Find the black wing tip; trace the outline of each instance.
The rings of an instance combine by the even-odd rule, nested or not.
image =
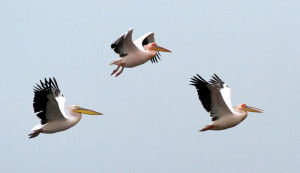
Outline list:
[[[159,61],[157,60],[161,60],[160,56],[161,56],[160,52],[158,50],[157,53],[155,57],[151,59],[151,63],[158,63]]]
[[[115,41],[111,44],[111,49],[113,49],[115,53],[119,54],[120,57],[123,57],[127,55],[126,53],[122,51],[123,47],[123,42],[125,38],[125,35],[128,33],[126,33],[121,36]]]
[[[36,113],[36,116],[41,119],[41,123],[42,125],[47,123],[48,121],[45,114],[46,110],[47,102],[49,101],[47,96],[49,95],[47,94],[53,94],[60,93],[55,77],[51,77],[47,78],[44,78],[42,82],[42,80],[40,80],[40,84],[37,83],[36,86],[33,87],[34,91],[34,96],[33,103],[34,113]]]
[[[200,84],[207,84],[209,83],[198,74],[196,74],[196,75],[192,77],[190,83],[191,81],[190,85],[192,85],[196,86]]]
[[[214,73],[214,76],[221,81],[222,81],[217,74]]]
[[[156,57],[155,57],[151,59],[151,63],[158,63],[158,61]]]
[[[198,94],[199,100],[201,101],[202,105],[207,112],[210,112],[211,110],[211,102],[210,89],[208,87],[209,83],[198,74],[197,74],[191,78],[190,85],[192,85],[196,87]]]
[[[53,85],[52,89],[57,90],[59,90],[59,88],[56,80],[55,77],[52,77],[53,80],[52,81],[50,77],[49,79],[51,80],[51,83],[53,84],[52,87]]]
[[[220,77],[214,73],[213,77],[212,75],[213,80],[220,82],[221,82],[225,83],[220,79]],[[211,80],[212,80],[212,79],[211,78]]]
[[[112,44],[111,45],[111,49],[114,49],[116,46],[116,44],[114,43]]]
[[[48,79],[48,81],[46,77],[45,76],[44,81],[40,80],[40,84],[36,83],[36,86],[33,87],[34,92],[39,92],[43,91],[50,92],[53,90],[59,90],[59,88],[56,80],[55,77],[52,77],[52,80],[50,76]]]
[[[116,42],[115,42],[111,44],[111,49],[113,49],[115,53],[118,53],[117,45],[118,46]]]

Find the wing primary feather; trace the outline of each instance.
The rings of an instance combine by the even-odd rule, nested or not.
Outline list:
[[[50,87],[52,91],[55,91],[55,85],[54,87],[53,82],[51,78],[50,77],[48,83],[49,81],[49,89]]]
[[[40,80],[41,86],[43,89],[47,89],[46,88],[43,82]]]
[[[199,99],[201,101],[202,105],[205,109],[207,112],[211,112],[211,100],[210,89],[208,87],[209,83],[203,79],[200,75],[196,74],[197,75],[192,77],[194,78],[191,78],[191,84],[189,85],[192,85],[196,87]]]
[[[161,56],[159,51],[157,51],[157,55],[153,58],[151,60],[152,63],[158,63],[158,60],[161,60],[160,56]]]
[[[125,34],[123,35],[119,38],[113,43],[112,42],[111,47],[115,52],[115,53],[119,54],[120,57],[123,57],[127,55],[126,53],[122,52],[124,39],[125,39],[124,36],[125,38]]]
[[[158,62],[157,57],[155,57],[151,59],[152,64],[153,63],[157,63]]]
[[[209,81],[212,85],[218,89],[224,88],[224,83],[215,73],[213,77],[212,75],[212,79],[209,80],[211,81]]]
[[[48,82],[46,78],[45,77],[45,82],[44,83],[47,89],[49,90]]]
[[[132,28],[128,30],[113,43],[112,42],[111,47],[115,52],[115,53],[119,54],[120,57],[124,57],[128,55],[128,47],[132,46],[136,48],[134,44],[133,44],[131,39],[133,30],[133,28]],[[124,45],[124,41],[125,43],[125,48]],[[128,40],[129,38],[130,40],[130,41]]]
[[[53,77],[54,82],[57,89],[59,90],[59,89],[56,79]]]
[[[157,59],[156,61],[156,57],[154,57],[153,59],[152,57],[153,63],[156,63]]]
[[[159,53],[161,52],[157,51],[157,57],[160,59],[161,54]]]
[[[47,89],[48,87],[49,91],[52,91],[51,81],[50,83],[51,79],[50,77],[48,82],[46,79],[47,78],[45,78]]]
[[[197,75],[203,82],[208,84],[208,82],[199,75],[197,73]]]
[[[51,90],[54,91],[58,90],[58,89],[55,85],[55,84],[51,78],[49,78],[49,82]]]
[[[160,60],[161,60],[160,56],[161,56],[159,52],[158,53],[156,57]]]
[[[38,87],[34,86],[33,89],[35,92],[40,90]]]
[[[214,73],[215,76],[219,81],[224,82],[215,74]]]
[[[40,85],[36,83],[37,87],[36,87],[38,91],[44,89]],[[38,87],[38,88],[37,87]]]
[[[41,79],[39,84],[36,83],[36,86],[34,86],[34,96],[33,103],[34,113],[36,113],[37,117],[41,119],[41,123],[42,125],[48,123],[49,120],[48,119],[46,116],[46,110],[49,100],[48,96],[51,95],[56,96],[59,94],[60,94],[57,83],[54,77],[53,76],[53,81],[50,77],[48,81],[46,77],[44,80],[44,83]]]
[[[190,84],[195,86],[197,90],[199,98],[203,106],[208,113],[209,111],[211,118],[212,116],[212,121],[216,121],[221,115],[220,116],[220,111],[221,109],[223,113],[226,112],[225,116],[226,115],[230,115],[233,112],[231,104],[230,95],[230,90],[231,89],[227,88],[224,89],[225,86],[223,81],[215,74],[212,77],[209,82],[205,81],[201,76],[197,74],[197,75],[193,77]],[[228,99],[224,100],[224,98],[223,94],[225,94],[225,96],[229,96]]]

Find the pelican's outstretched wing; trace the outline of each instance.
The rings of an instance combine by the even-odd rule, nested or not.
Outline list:
[[[228,98],[224,99],[223,96],[227,97],[229,95],[229,101],[230,99],[230,94],[231,93],[227,94],[228,90],[221,91],[224,89],[224,84],[225,83],[221,84],[222,81],[217,76],[213,76],[213,80],[209,81],[212,83],[209,83],[202,78],[202,77],[197,74],[197,76],[193,76],[193,78],[191,78],[191,84],[189,85],[193,85],[196,87],[198,94],[199,99],[201,102],[206,111],[209,112],[211,117],[212,117],[212,121],[216,120],[221,116],[231,115],[233,111],[232,107],[229,108],[227,104],[226,104],[224,100],[228,99]],[[224,91],[224,96],[220,93]]]
[[[51,79],[50,77],[48,81],[47,81],[46,77],[44,82],[40,81],[40,84],[36,84],[38,85],[34,87],[34,95],[35,93],[33,105],[34,111],[41,120],[42,125],[52,121],[59,120],[64,120],[65,118],[65,114],[64,110],[65,100],[64,96],[61,93],[58,86],[56,81],[55,78]]]
[[[155,41],[154,34],[153,32],[149,32],[145,34],[140,37],[134,41],[134,44],[140,49],[144,49],[144,46],[150,43],[154,43]]]
[[[145,34],[140,37],[136,40],[135,39],[134,43],[139,49],[144,49],[144,46],[150,43],[154,43],[155,42],[154,33],[155,32],[149,32]],[[160,56],[161,56],[159,52],[157,50],[157,55],[153,58],[151,60],[152,63],[157,63],[159,58],[160,61]]]
[[[132,36],[133,28],[131,28],[127,31],[113,43],[111,44],[111,48],[117,53],[118,53],[120,57],[124,57],[131,52],[138,50],[137,46],[133,43],[132,38]]]
[[[211,77],[214,78],[210,80],[210,83],[219,90],[221,94],[223,99],[225,102],[227,106],[233,114],[234,111],[233,108],[231,101],[231,90],[228,86],[228,85],[223,82],[215,73],[214,76]]]

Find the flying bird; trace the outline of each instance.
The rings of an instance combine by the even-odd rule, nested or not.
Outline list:
[[[120,75],[123,71],[125,67],[130,68],[143,64],[148,61],[151,60],[152,63],[157,63],[159,58],[160,60],[160,55],[159,51],[166,52],[172,52],[169,50],[159,46],[155,43],[154,34],[155,33],[151,32],[145,34],[133,42],[132,40],[132,36],[133,28],[132,28],[127,31],[113,43],[112,42],[111,47],[115,52],[115,53],[119,54],[120,58],[116,60],[115,60],[109,65],[117,65],[117,68],[110,74],[112,75],[116,73],[117,71],[116,77]],[[121,69],[118,73],[118,71],[121,66]]]
[[[209,111],[211,118],[212,116],[212,121],[210,125],[208,125],[199,131],[214,130],[222,130],[236,126],[246,118],[248,114],[247,112],[251,112],[262,113],[263,110],[253,107],[245,105],[247,104],[242,104],[232,107],[231,98],[231,89],[215,74],[209,82],[205,81],[202,77],[198,75],[191,78],[191,85],[195,86],[197,90],[199,98],[203,106],[208,113]]]
[[[103,115],[101,113],[80,107],[77,105],[68,106],[67,108],[69,115],[65,113],[64,108],[66,99],[61,92],[55,79],[55,78],[47,80],[46,77],[44,82],[40,81],[40,85],[38,84],[34,88],[34,97],[33,104],[34,112],[37,113],[37,117],[41,119],[41,123],[32,128],[32,133],[28,135],[30,139],[37,136],[41,133],[54,133],[66,130],[77,124],[82,118],[82,114],[97,115]]]

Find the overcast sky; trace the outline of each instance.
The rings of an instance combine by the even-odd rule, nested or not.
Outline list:
[[[300,152],[299,119],[300,51],[300,1],[261,0],[243,1],[234,0],[220,1],[205,0],[197,1],[163,1],[159,0],[145,1],[69,1],[65,0],[39,1],[3,1],[0,6],[0,42],[1,106],[0,127],[1,138],[0,157],[0,172],[138,172],[181,172],[242,172],[246,173],[261,172],[297,172],[299,168]],[[54,134],[42,134],[33,139],[28,139],[28,135],[39,120],[33,112],[33,85],[46,77],[55,77],[60,88],[67,100],[66,105],[76,104],[104,113],[103,117],[85,115],[77,125],[66,131]],[[197,132],[210,122],[210,118],[201,105],[195,88],[189,85],[190,78],[197,73],[207,80],[215,73],[232,88],[232,105],[243,103],[266,110],[263,114],[249,113],[248,118],[236,127],[222,131]],[[133,40],[150,31],[155,32],[155,39],[158,44],[173,51],[172,53],[161,53],[161,61],[156,64],[149,63],[126,70],[117,78],[110,76],[115,67],[107,65],[119,56],[110,49],[110,44],[131,27],[134,27]]]

